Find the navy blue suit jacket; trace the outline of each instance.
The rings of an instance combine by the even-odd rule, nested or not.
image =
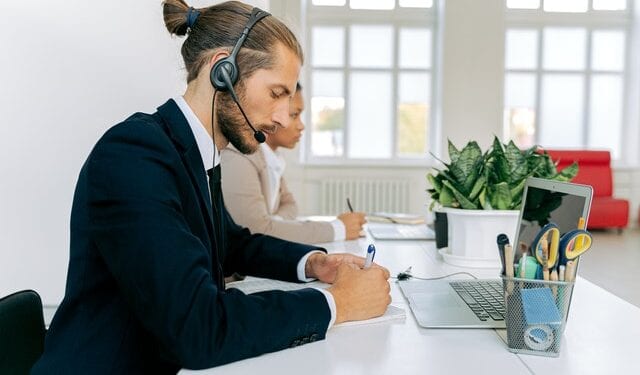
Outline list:
[[[324,338],[331,315],[325,297],[318,290],[308,289],[292,292],[275,291],[246,295],[236,289],[225,290],[218,280],[222,268],[227,275],[234,272],[291,281],[297,281],[296,266],[301,257],[315,248],[262,235],[254,234],[236,225],[225,210],[225,230],[222,248],[216,248],[207,180],[201,157],[189,125],[174,101],[170,100],[151,115],[138,113],[110,129],[98,142],[83,166],[78,179],[72,208],[70,256],[65,297],[54,318],[47,334],[44,353],[32,370],[33,374],[175,373],[182,367],[195,369],[210,367]]]

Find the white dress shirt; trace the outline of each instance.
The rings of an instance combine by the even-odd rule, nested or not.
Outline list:
[[[205,172],[215,166],[219,165],[220,161],[219,153],[212,138],[209,134],[204,126],[181,95],[173,99],[185,117],[191,129],[196,141],[197,146],[199,150],[205,170]],[[305,270],[306,262],[309,256],[315,253],[322,253],[322,251],[315,250],[308,253],[301,258],[297,266],[297,276],[300,281],[311,281],[315,279],[306,277]],[[320,288],[315,288],[323,293],[327,301],[331,314],[331,318],[327,329],[332,327],[336,318],[336,308],[335,301],[332,294]],[[284,171],[284,160],[282,159],[283,164],[282,171]],[[278,188],[276,192],[279,190],[279,178],[278,181]]]

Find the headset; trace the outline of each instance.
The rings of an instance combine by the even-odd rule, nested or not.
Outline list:
[[[239,71],[236,59],[238,53],[249,33],[256,23],[271,14],[256,7],[252,11],[242,33],[238,39],[230,55],[216,62],[210,72],[210,80],[214,88],[219,91],[230,93],[233,100],[240,110],[250,128],[254,131],[254,137],[258,143],[263,143],[266,139],[264,133],[256,130],[247,117],[240,104],[233,86],[237,83],[239,76]]]

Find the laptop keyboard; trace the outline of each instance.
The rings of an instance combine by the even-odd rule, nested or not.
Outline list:
[[[496,321],[500,321],[504,320],[505,311],[503,286],[501,281],[490,281],[456,281],[450,282],[451,286],[471,309],[481,321],[485,321],[489,319]]]

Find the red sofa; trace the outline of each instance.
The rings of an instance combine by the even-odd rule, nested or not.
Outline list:
[[[587,226],[589,229],[608,228],[616,228],[620,231],[628,225],[629,215],[629,200],[613,198],[613,180],[610,155],[609,151],[573,150],[546,150],[553,160],[558,163],[559,170],[576,161],[579,167],[579,172],[572,182],[593,186],[594,193]]]

